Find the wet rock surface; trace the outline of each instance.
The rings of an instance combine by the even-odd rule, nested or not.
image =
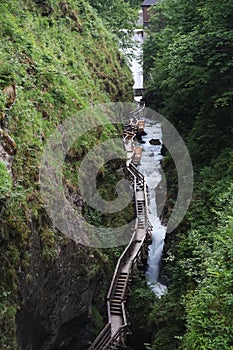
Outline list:
[[[81,246],[71,241],[58,247],[58,253],[56,259],[48,265],[42,259],[41,245],[39,233],[37,229],[38,223],[32,223],[32,235],[30,249],[31,258],[30,265],[26,274],[21,276],[21,301],[20,309],[17,315],[17,328],[18,350],[55,350],[59,349],[66,350],[76,350],[87,349],[90,341],[93,337],[93,328],[91,316],[92,304],[94,299],[101,306],[103,300],[98,297],[100,291],[98,286],[103,285],[101,273],[97,276],[93,277],[89,271],[92,266],[96,264],[96,259],[91,248]]]
[[[161,145],[161,143],[159,139],[152,139],[148,142],[152,145]]]

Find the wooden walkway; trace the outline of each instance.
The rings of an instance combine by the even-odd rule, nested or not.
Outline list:
[[[107,297],[108,323],[89,348],[89,350],[112,350],[124,348],[127,335],[129,331],[125,306],[126,299],[128,292],[128,288],[138,266],[142,265],[143,261],[147,258],[148,246],[151,242],[151,237],[152,227],[148,218],[148,202],[147,187],[143,176],[136,167],[141,158],[141,153],[135,145],[134,140],[137,130],[144,130],[144,121],[141,119],[143,114],[143,108],[139,108],[132,112],[129,125],[125,126],[124,131],[124,143],[127,154],[126,171],[129,179],[134,189],[134,198],[136,214],[136,222],[134,232],[128,245],[125,249],[118,261],[112,280]]]

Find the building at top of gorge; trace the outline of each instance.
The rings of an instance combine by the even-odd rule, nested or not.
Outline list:
[[[148,10],[149,10],[150,7],[158,3],[158,0],[144,0],[144,1],[141,5],[143,13],[143,26],[146,27],[148,26],[150,18],[150,14]]]

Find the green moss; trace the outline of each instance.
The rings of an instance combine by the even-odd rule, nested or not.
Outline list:
[[[93,324],[94,327],[97,331],[101,331],[104,326],[105,325],[102,317],[99,311],[96,306],[93,306],[92,310],[92,314]]]
[[[1,349],[11,350],[12,349],[16,349],[15,330],[16,332],[15,325],[15,317],[17,309],[17,305],[12,302],[12,298],[11,297],[12,291],[7,291],[5,290],[0,292],[0,318],[1,330],[0,345]]]
[[[6,166],[5,163],[4,163],[0,161],[0,200],[5,198],[10,195],[10,194],[12,187],[12,181],[11,176],[8,171]]]

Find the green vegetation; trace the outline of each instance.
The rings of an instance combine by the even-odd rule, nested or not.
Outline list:
[[[145,65],[146,85],[148,89],[146,100],[154,107],[171,120],[174,124],[183,134],[192,133],[189,137],[189,145],[192,155],[192,159],[200,165],[202,161],[206,162],[210,152],[213,156],[218,154],[219,150],[231,144],[232,136],[232,67],[233,63],[232,54],[232,37],[233,33],[232,22],[232,9],[233,5],[231,0],[222,3],[207,1],[203,4],[198,0],[191,3],[185,0],[174,1],[167,0],[156,6],[156,14],[150,26],[150,33],[145,45]]]
[[[20,303],[18,296],[21,283],[26,283],[29,290],[32,277],[27,271],[31,258],[34,232],[32,227],[36,227],[39,233],[40,253],[46,268],[50,269],[58,258],[62,247],[69,244],[62,235],[55,231],[45,212],[39,193],[39,185],[38,168],[43,148],[49,136],[64,119],[80,110],[95,104],[113,101],[128,101],[132,99],[132,80],[130,70],[126,65],[124,57],[120,54],[114,37],[106,28],[94,9],[84,0],[71,0],[64,2],[53,0],[40,0],[12,1],[2,0],[0,6],[0,123],[5,133],[10,135],[17,145],[17,149],[12,168],[13,184],[4,164],[0,162],[0,200],[2,204],[0,222],[0,257],[1,261],[0,302],[0,349],[16,350],[15,315]],[[72,169],[77,169],[80,159],[97,140],[108,138],[113,132],[117,132],[114,127],[107,127],[85,135],[69,153],[71,168],[64,166],[64,183],[71,192],[77,192],[75,184],[76,176]],[[96,261],[86,269],[92,279],[99,273],[100,267],[106,263],[107,257],[100,252],[93,252]],[[7,110],[9,98],[3,89],[12,90],[16,86],[17,98],[11,110]],[[85,260],[79,267],[85,266]]]
[[[130,291],[126,306],[129,313],[129,317],[130,329],[132,333],[132,336],[129,336],[129,342],[132,347],[128,348],[139,349],[143,349],[145,344],[151,340],[151,331],[152,329],[148,323],[148,315],[153,311],[153,307],[157,299],[151,288],[148,287],[144,271],[138,271],[138,275],[134,278],[130,287]]]
[[[135,330],[143,334],[146,328],[148,339],[152,336],[153,340],[146,348],[168,350],[183,349],[233,350],[233,300],[232,287],[233,265],[233,187],[232,183],[233,165],[232,137],[233,125],[233,87],[232,74],[233,0],[226,0],[221,3],[211,1],[165,0],[160,3],[152,20],[145,46],[145,72],[147,91],[145,98],[147,105],[157,110],[172,121],[187,142],[194,164],[195,188],[191,207],[180,227],[167,237],[166,249],[163,263],[170,281],[168,293],[156,302],[144,282],[137,281],[129,303],[130,314],[136,313],[140,318],[139,324],[132,316],[132,323]],[[39,194],[39,182],[38,169],[43,148],[51,133],[64,119],[82,109],[101,103],[112,101],[128,101],[132,99],[132,79],[124,57],[118,52],[119,38],[123,47],[129,44],[122,28],[132,31],[136,16],[138,1],[112,1],[112,7],[107,6],[106,1],[70,0],[64,3],[53,0],[25,0],[13,1],[2,0],[0,6],[0,126],[4,131],[6,147],[10,153],[14,140],[17,146],[11,176],[4,163],[0,162],[0,201],[1,205],[0,228],[0,329],[0,349],[13,350],[17,348],[16,331],[16,315],[20,305],[22,288],[26,285],[29,290],[33,277],[29,268],[33,252],[33,226],[38,230],[39,252],[44,268],[50,270],[60,257],[61,248],[67,246],[70,242],[55,230],[47,216]],[[119,130],[112,125],[86,134],[69,150],[63,170],[63,180],[69,194],[78,197],[77,174],[81,159],[96,142],[118,134]],[[92,280],[100,276],[110,278],[121,249],[88,252],[91,263],[85,265],[85,254],[80,256],[79,269]],[[98,185],[103,198],[115,198],[115,184],[120,179],[114,164],[109,164],[99,172]],[[131,205],[123,215],[104,217],[87,207],[82,208],[90,223],[108,226],[119,222],[124,223],[133,215],[133,209]],[[93,310],[93,327],[98,332],[105,323],[101,316],[103,302],[108,286],[108,281],[102,287]],[[174,202],[176,189],[172,180],[177,178],[169,155],[163,163],[169,176],[169,208]],[[11,97],[16,86],[17,99]],[[110,27],[117,36],[109,32]]]
[[[140,9],[140,5],[141,1],[135,0],[128,1],[124,0],[112,0],[108,1],[102,0],[94,1],[96,0],[89,0],[90,4],[95,8],[99,14],[103,19],[106,25],[116,36],[117,41],[121,49],[126,50],[131,46],[132,42],[131,37],[135,28],[136,23],[138,20],[138,10]]]
[[[6,167],[5,163],[1,162],[0,163],[0,200],[1,200],[7,197],[10,193],[12,186],[12,180],[10,175]]]
[[[232,57],[233,15],[233,1],[216,2],[210,1],[165,0],[156,6],[156,13],[151,21],[144,54],[147,91],[145,98],[149,106],[157,110],[171,121],[183,136],[190,151],[194,166],[195,178],[195,185],[192,203],[189,211],[178,229],[167,237],[163,264],[170,282],[168,294],[157,301],[149,317],[150,326],[155,335],[150,349],[162,349],[166,350],[183,349],[187,350],[200,349],[216,350],[225,349],[233,349],[233,324],[232,320],[233,304],[232,283],[233,267],[233,213],[232,208],[233,194],[232,190],[233,164],[232,136],[233,128],[233,86],[232,79],[233,61]],[[176,198],[176,189],[173,182],[176,176],[172,162],[167,155],[164,164],[166,173],[169,177],[169,200],[166,205],[171,208]]]

